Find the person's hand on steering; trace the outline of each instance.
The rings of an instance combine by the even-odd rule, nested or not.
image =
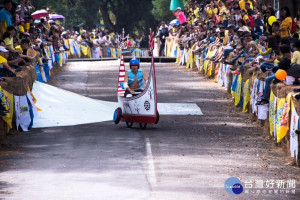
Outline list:
[[[134,94],[136,92],[128,87],[127,90],[132,94]]]

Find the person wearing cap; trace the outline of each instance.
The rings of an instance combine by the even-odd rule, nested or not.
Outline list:
[[[19,33],[23,34],[25,31],[24,29],[25,21],[23,18],[21,18],[19,24],[18,29],[19,27]]]
[[[140,69],[140,62],[136,59],[131,59],[129,64],[131,69],[125,72],[124,83],[124,89],[126,90],[124,94],[125,97],[131,97],[137,93],[143,92],[142,91],[143,81],[148,81],[148,77],[145,73],[145,72]]]
[[[2,69],[0,66],[0,76],[15,76],[14,71],[9,65],[7,62],[7,59],[9,55],[9,51],[7,49],[6,50],[4,46],[0,46],[0,65],[4,67]]]
[[[179,21],[181,25],[183,25],[187,24],[187,21],[185,16],[183,12],[182,12],[180,7],[179,6],[176,10],[176,13],[173,9],[172,11],[174,15],[175,17],[176,15],[176,17]]]

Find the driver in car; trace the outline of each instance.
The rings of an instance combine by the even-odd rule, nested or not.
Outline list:
[[[128,98],[138,94],[142,92],[143,80],[148,81],[148,78],[144,71],[140,69],[140,64],[139,60],[135,59],[131,59],[129,64],[131,69],[125,72],[124,85],[125,91],[124,96]]]

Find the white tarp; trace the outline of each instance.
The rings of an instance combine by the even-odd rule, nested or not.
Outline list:
[[[111,121],[113,117],[113,114],[119,103],[91,99],[78,94],[67,91],[47,84],[35,81],[32,92],[37,100],[36,106],[43,110],[39,112],[38,120],[34,121],[33,128],[64,126],[68,126],[100,122],[107,121]],[[158,110],[161,115],[202,115],[201,109],[196,104],[172,103],[158,103]]]

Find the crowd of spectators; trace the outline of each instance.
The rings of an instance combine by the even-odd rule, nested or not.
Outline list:
[[[257,100],[257,105],[267,104],[270,93],[270,84],[278,82],[275,77],[275,72],[279,69],[284,69],[289,74],[284,84],[298,84],[300,69],[300,57],[299,53],[300,45],[299,35],[300,19],[300,9],[296,16],[292,16],[289,7],[282,7],[275,11],[272,4],[259,4],[255,1],[249,0],[229,0],[207,1],[204,3],[190,0],[188,5],[184,6],[184,9],[178,8],[172,12],[178,20],[178,26],[176,23],[167,25],[163,21],[158,28],[158,35],[161,41],[160,51],[160,55],[163,55],[165,43],[164,38],[168,35],[179,40],[180,50],[196,47],[192,52],[196,55],[205,59],[206,53],[209,48],[213,46],[218,47],[218,51],[214,55],[207,58],[216,63],[220,62],[231,65],[231,73],[235,74],[239,74],[243,71],[245,67],[262,71],[268,75],[263,96]]]
[[[57,52],[61,51],[60,47],[63,47],[63,42],[60,36],[64,29],[61,25],[51,24],[49,16],[36,20],[31,17],[31,14],[35,11],[35,7],[31,4],[30,0],[21,0],[18,5],[9,0],[3,0],[3,7],[0,12],[0,80],[5,81],[5,77],[15,77],[17,72],[21,71],[23,66],[27,65],[30,62],[36,62],[41,65],[50,59],[44,51],[44,46],[49,45],[53,45],[55,51]]]
[[[179,7],[173,11],[174,17],[178,18],[178,23],[170,24],[162,22],[158,28],[157,37],[160,42],[158,56],[164,56],[166,40],[169,36],[179,38],[180,49],[188,49],[197,44],[197,48],[193,50],[194,54],[203,55],[210,46],[223,47],[210,59],[215,62],[223,62],[231,65],[232,73],[239,74],[246,67],[254,67],[270,75],[267,81],[265,92],[260,102],[266,104],[269,94],[269,85],[275,78],[274,73],[278,68],[282,68],[281,61],[293,63],[300,64],[299,47],[300,10],[296,16],[292,16],[289,7],[283,7],[278,10],[274,10],[272,4],[259,4],[255,1],[249,0],[229,0],[207,1],[190,1],[183,9]],[[0,12],[0,81],[5,81],[5,77],[11,77],[16,76],[16,72],[21,71],[23,66],[33,59],[41,66],[50,59],[43,46],[52,46],[55,53],[68,50],[69,46],[65,44],[65,39],[71,39],[82,45],[90,47],[91,53],[96,59],[101,53],[95,53],[102,47],[108,46],[117,48],[120,36],[100,26],[91,31],[87,31],[82,27],[67,31],[61,24],[49,19],[49,15],[38,19],[33,19],[31,15],[36,9],[29,0],[21,0],[18,5],[9,0],[3,0],[3,7]],[[148,48],[147,36],[141,35],[128,36],[127,47]],[[28,55],[28,49],[32,49],[36,52],[33,57]],[[41,8],[51,13],[50,8],[43,7]],[[285,70],[289,71],[285,63]],[[294,81],[289,79],[288,84]],[[296,82],[299,77],[294,77]],[[240,58],[245,58],[242,62]]]

